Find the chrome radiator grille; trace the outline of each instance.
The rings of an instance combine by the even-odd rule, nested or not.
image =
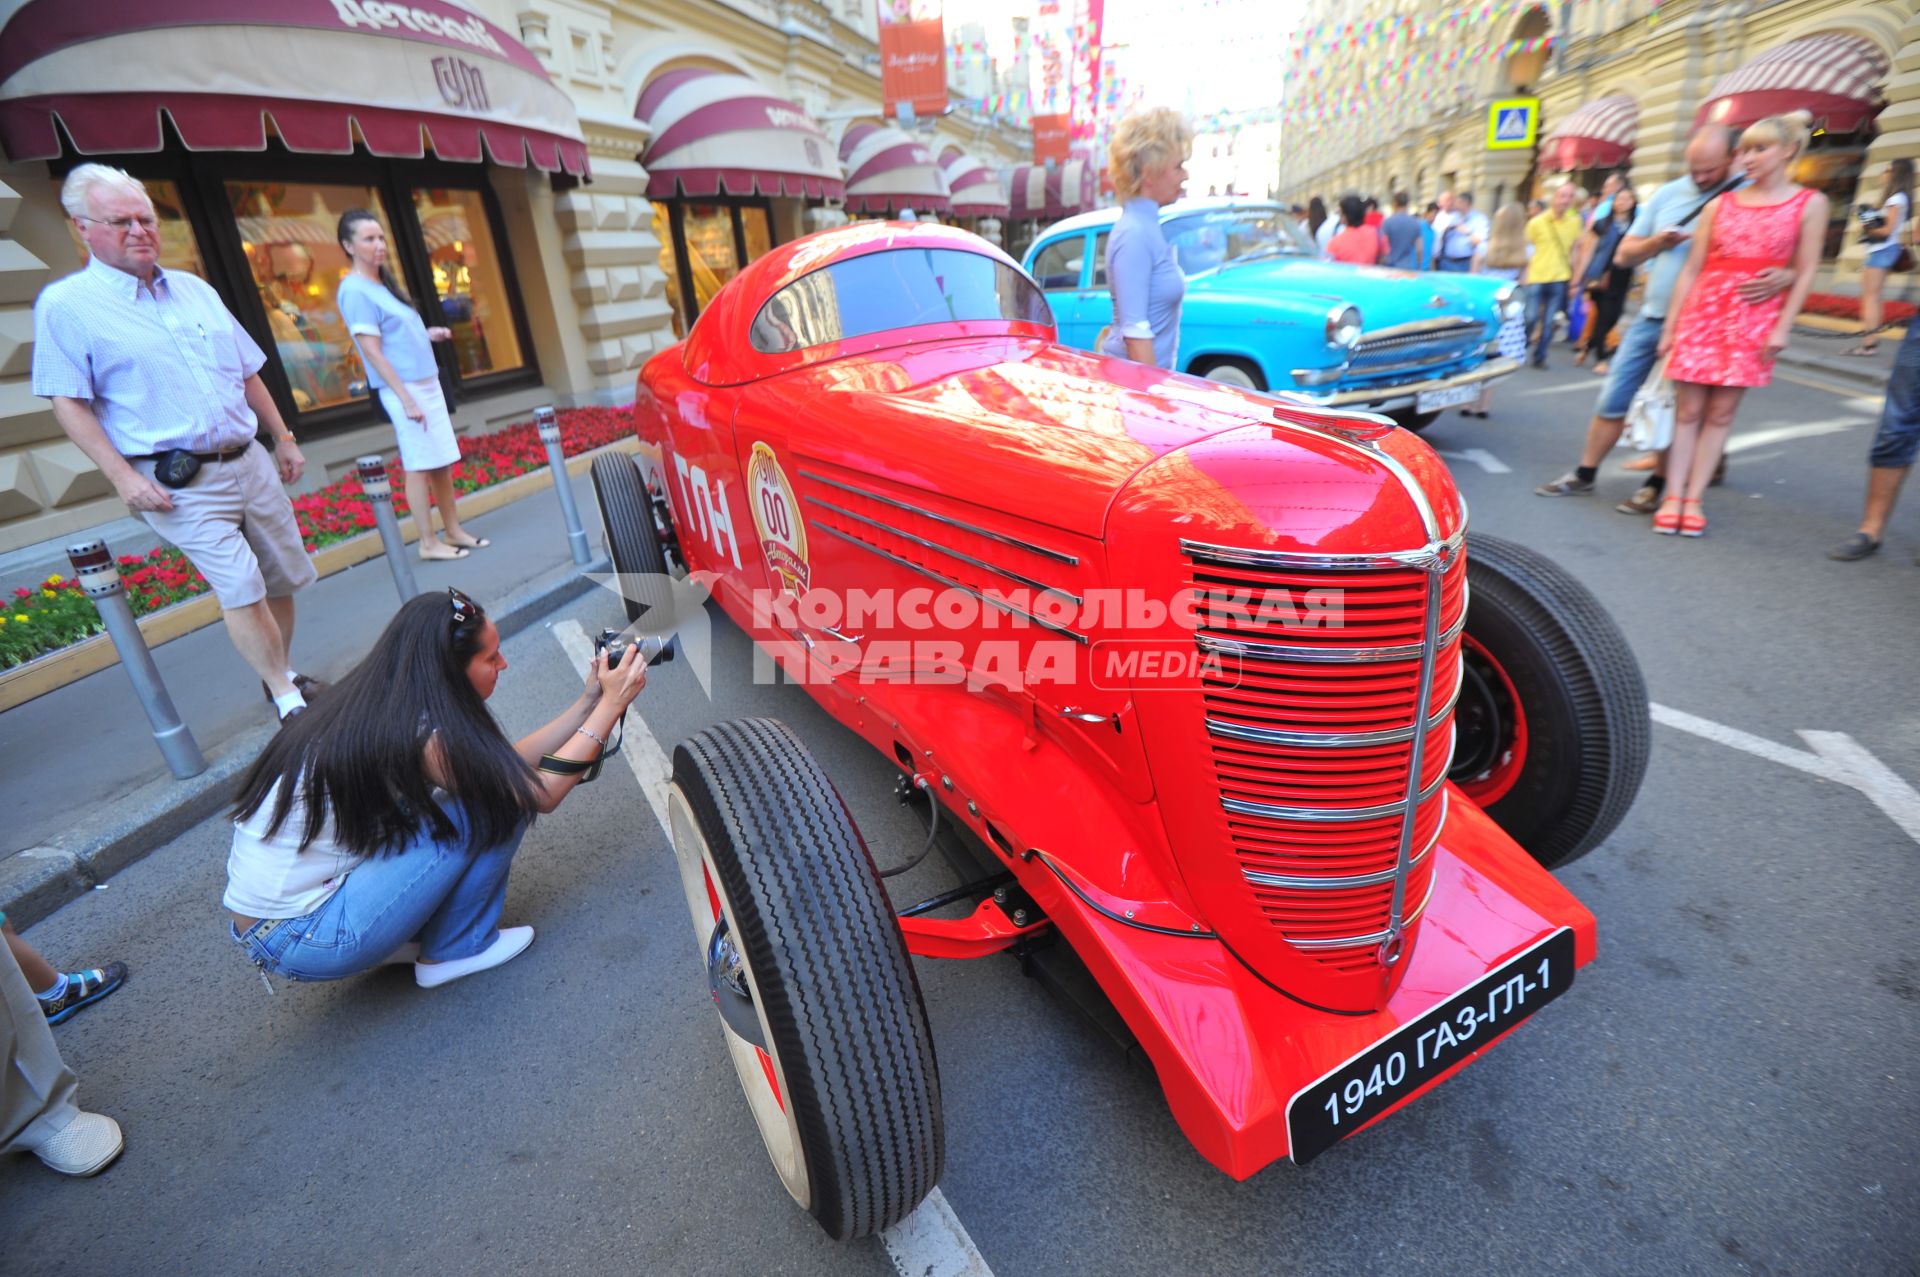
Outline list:
[[[1390,377],[1407,377],[1467,358],[1485,345],[1490,335],[1485,325],[1464,318],[1405,325],[1369,336],[1365,334],[1353,350],[1348,377],[1367,381]]]
[[[1218,673],[1202,676],[1207,745],[1232,844],[1253,906],[1293,945],[1337,970],[1359,970],[1379,963],[1382,944],[1418,917],[1432,884],[1431,850],[1445,815],[1444,781],[1453,749],[1452,710],[1461,680],[1460,641],[1467,608],[1465,565],[1458,538],[1430,552],[1375,556],[1288,555],[1183,542],[1199,623],[1195,641]]]

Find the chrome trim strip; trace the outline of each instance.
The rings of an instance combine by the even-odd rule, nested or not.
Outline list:
[[[1048,548],[910,505],[904,502],[835,480],[801,467],[798,472],[801,476],[830,487],[871,500],[1059,562],[1069,566],[1078,566],[1080,561],[1077,556]]]
[[[1243,876],[1254,885],[1311,891],[1344,889],[1370,886],[1391,881],[1398,870],[1390,869],[1370,874],[1338,877],[1309,877],[1286,875],[1243,869]],[[1439,822],[1425,847],[1414,857],[1410,868],[1417,868],[1436,846],[1447,816],[1448,793],[1442,789]]]
[[[1451,376],[1410,382],[1363,386],[1354,390],[1337,393],[1313,401],[1315,407],[1341,409],[1377,401],[1388,395],[1410,395],[1424,391],[1463,385],[1476,385],[1500,380],[1519,371],[1522,364],[1512,359],[1497,359],[1488,361],[1469,371]]]
[[[1406,810],[1407,804],[1404,799],[1362,808],[1296,807],[1262,803],[1222,796],[1222,807],[1231,813],[1272,819],[1287,819],[1318,823],[1345,823],[1378,818]],[[1443,786],[1446,778],[1444,773],[1419,796],[1419,801],[1426,801]],[[1402,824],[1402,855],[1411,836],[1409,824]]]
[[[972,595],[989,605],[1025,619],[1040,627],[1073,639],[1083,645],[1090,643],[1087,637],[1015,607],[1003,600],[981,592],[931,569],[823,523],[816,523],[810,525],[816,529],[867,550],[871,553],[926,576],[946,586]]]
[[[1361,947],[1375,945],[1388,941],[1393,935],[1393,931],[1383,931],[1360,936],[1325,939],[1301,940],[1287,938],[1287,943],[1300,950],[1311,951]],[[1430,879],[1428,891],[1419,905],[1404,919],[1403,928],[1410,925],[1419,918],[1431,900],[1437,883],[1437,874],[1434,879]]]
[[[1080,608],[1084,600],[1079,596],[998,565],[974,557],[939,543],[905,531],[813,496],[807,496],[805,500],[819,507],[960,561],[1018,582],[1042,592],[1052,594]]]
[[[1425,717],[1416,717],[1414,736],[1410,745],[1411,757],[1386,939],[1383,943],[1383,954],[1388,965],[1398,959],[1400,938],[1403,931],[1406,879],[1411,869],[1410,858],[1413,828],[1421,795],[1424,748],[1428,727]],[[1438,650],[1438,629],[1444,594],[1444,569],[1436,569],[1428,574],[1428,603],[1425,624],[1425,653],[1421,660],[1415,704],[1423,707],[1430,702]],[[1459,626],[1463,629],[1469,601],[1464,598]],[[1446,771],[1443,767],[1439,780],[1444,783]]]
[[[1367,747],[1403,743],[1412,739],[1414,732],[1412,724],[1399,728],[1349,733],[1321,733],[1258,727],[1228,722],[1209,717],[1205,720],[1209,734],[1217,738],[1255,744],[1287,747],[1340,749]],[[1429,731],[1438,726],[1453,712],[1463,688],[1465,671],[1463,665],[1457,672],[1456,685],[1446,704],[1429,718]]]
[[[1256,661],[1294,661],[1312,663],[1376,663],[1422,658],[1428,648],[1425,642],[1370,648],[1327,648],[1219,638],[1202,634],[1196,637],[1196,643],[1203,652]],[[1452,645],[1464,628],[1466,611],[1463,605],[1462,615],[1456,623],[1438,637],[1434,655]]]
[[[1442,316],[1400,324],[1362,333],[1358,347],[1364,349],[1369,343],[1419,337],[1428,338],[1452,332],[1464,332],[1470,329],[1480,330],[1486,327],[1484,323],[1460,316]]]
[[[1368,571],[1402,569],[1429,570],[1436,558],[1450,562],[1465,543],[1466,526],[1463,518],[1459,531],[1444,542],[1434,539],[1424,546],[1402,551],[1326,554],[1303,553],[1217,545],[1183,538],[1180,543],[1181,551],[1197,563],[1236,567],[1340,571]],[[1433,528],[1430,509],[1422,496],[1415,499],[1429,527]],[[1403,482],[1417,490],[1417,485],[1402,471]]]

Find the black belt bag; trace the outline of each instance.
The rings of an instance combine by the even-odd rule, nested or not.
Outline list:
[[[198,474],[204,462],[215,462],[228,460],[241,456],[253,445],[249,443],[234,448],[212,452],[198,452],[177,448],[143,456],[129,458],[130,460],[151,459],[155,462],[154,479],[167,488],[178,489],[188,486]]]

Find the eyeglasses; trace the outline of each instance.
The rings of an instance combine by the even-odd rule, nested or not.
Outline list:
[[[480,613],[480,609],[469,597],[456,588],[448,587],[447,592],[449,597],[453,630],[465,625]]]
[[[157,232],[159,224],[157,217],[150,215],[141,217],[104,219],[85,216],[75,218],[81,221],[88,221],[107,226],[123,236],[129,233],[136,225],[150,234]]]

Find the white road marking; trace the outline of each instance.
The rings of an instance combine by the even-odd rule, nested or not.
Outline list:
[[[1725,452],[1736,453],[1786,441],[1848,432],[1862,425],[1860,420],[1828,420],[1794,425],[1787,425],[1744,432],[1736,430],[1727,441]]]
[[[880,1236],[902,1277],[992,1277],[992,1272],[937,1186],[910,1215]],[[630,717],[620,755],[626,760],[665,834],[668,830],[666,799],[672,773],[667,755],[642,718]],[[552,625],[551,631],[583,679],[595,654],[593,644],[578,621],[566,620]]]
[[[881,1237],[898,1272],[904,1277],[992,1277],[991,1271],[937,1186],[919,1206],[897,1225],[883,1232]]]
[[[627,761],[664,834],[668,831],[666,800],[671,774],[671,767],[666,754],[642,716],[631,713],[622,728],[624,740],[619,756]],[[594,655],[594,645],[578,621],[566,620],[554,624],[550,630],[582,678],[586,676]]]
[[[1798,730],[1812,751],[1800,750],[1657,703],[1651,706],[1654,721],[1857,790],[1897,824],[1914,841],[1920,844],[1920,793],[1844,732]]]
[[[1511,473],[1511,469],[1490,452],[1481,448],[1470,448],[1458,451],[1435,450],[1440,456],[1456,460],[1464,461],[1478,466],[1489,474],[1500,474]]]

